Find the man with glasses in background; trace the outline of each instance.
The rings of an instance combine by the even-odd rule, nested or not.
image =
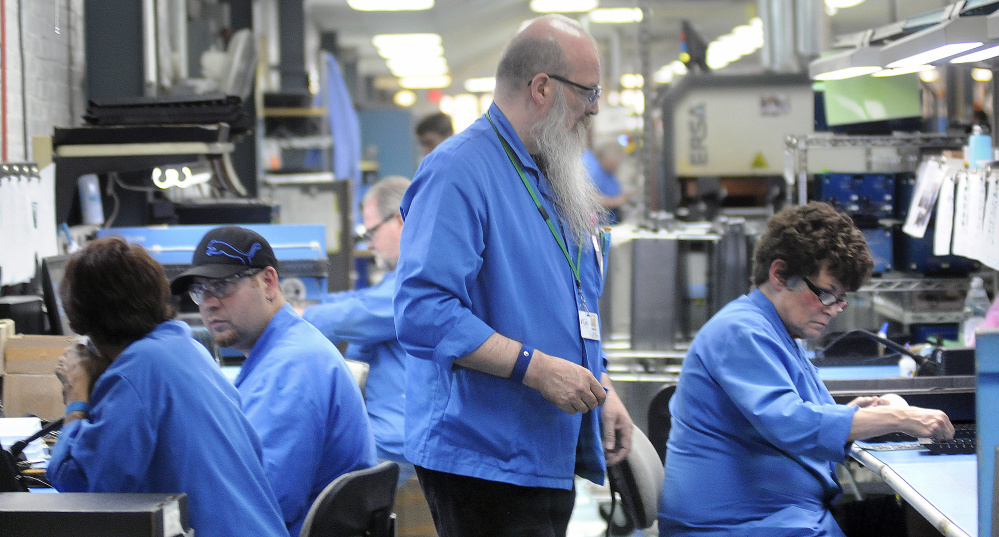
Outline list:
[[[772,217],[753,252],[752,291],[726,305],[700,329],[687,354],[670,407],[672,417],[665,466],[665,479],[659,512],[659,534],[668,536],[729,534],[771,536],[810,535],[905,535],[902,512],[893,496],[832,505],[842,492],[835,473],[836,464],[844,461],[852,441],[898,431],[917,437],[950,438],[955,430],[942,411],[911,407],[895,394],[857,398],[847,404],[836,404],[796,340],[816,339],[847,305],[844,294],[858,289],[872,275],[873,259],[863,235],[848,217],[824,203],[816,202],[787,208]]]
[[[370,367],[365,390],[365,403],[372,427],[379,459],[396,461],[400,466],[399,485],[416,475],[413,465],[406,461],[403,450],[407,354],[398,342],[394,321],[393,302],[400,238],[403,227],[399,207],[410,180],[401,176],[389,176],[378,181],[367,190],[361,202],[362,219],[367,229],[364,239],[378,267],[385,271],[381,280],[370,287],[328,294],[318,303],[303,310],[303,318],[314,325],[333,343],[347,342],[346,358],[368,363]]]
[[[574,504],[574,474],[602,483],[606,466],[620,461],[631,447],[632,422],[607,373],[596,310],[603,286],[608,237],[599,226],[607,219],[599,193],[581,163],[590,117],[598,112],[600,64],[595,42],[577,22],[555,14],[526,22],[500,55],[494,100],[486,115],[438,147],[424,159],[402,201],[403,229],[394,308],[398,339],[413,358],[407,365],[406,458],[414,463],[440,537],[528,535],[565,536]]]
[[[199,308],[203,323],[219,346],[231,348],[247,355],[234,383],[241,396],[241,407],[262,440],[264,469],[278,500],[291,535],[297,535],[314,498],[335,478],[347,472],[373,466],[377,463],[371,430],[358,385],[338,349],[315,328],[303,320],[285,301],[279,286],[278,262],[269,243],[255,231],[236,226],[224,226],[208,231],[195,250],[192,267],[170,282],[173,294],[187,293]]]

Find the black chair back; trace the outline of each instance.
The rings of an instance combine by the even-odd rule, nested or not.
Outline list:
[[[301,529],[300,537],[395,537],[395,516],[392,511],[394,504],[399,468],[395,462],[385,461],[371,468],[350,472],[340,476],[328,485],[313,502]]]

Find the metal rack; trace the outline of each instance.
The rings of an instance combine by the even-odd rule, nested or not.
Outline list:
[[[859,148],[868,150],[868,164],[872,160],[869,152],[875,148],[947,149],[960,149],[966,142],[966,136],[926,133],[896,133],[892,135],[853,135],[829,134],[788,135],[785,140],[785,179],[788,185],[787,198],[788,203],[794,203],[793,192],[797,192],[797,203],[802,204],[807,202],[808,166],[808,150],[813,149]]]
[[[897,321],[907,326],[911,324],[928,324],[959,323],[962,319],[962,312],[961,308],[947,310],[913,311],[907,308],[893,296],[902,293],[933,291],[939,292],[958,291],[963,293],[969,289],[970,277],[940,278],[923,277],[915,274],[896,273],[872,279],[857,291],[872,294],[871,301],[875,311],[886,318]],[[995,295],[999,286],[999,275],[994,271],[986,271],[973,274],[982,278]]]

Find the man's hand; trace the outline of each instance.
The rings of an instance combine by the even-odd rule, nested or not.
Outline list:
[[[90,391],[94,380],[101,374],[106,367],[101,359],[95,355],[82,343],[76,343],[66,348],[63,353],[55,370],[55,374],[63,385],[62,393],[65,404],[75,401],[89,402]]]
[[[613,388],[609,386],[606,400],[603,406],[601,427],[607,466],[612,466],[622,461],[631,449],[633,427],[633,423],[623,403]],[[605,379],[606,384],[610,383],[609,379]]]
[[[523,384],[539,392],[550,402],[565,412],[572,414],[589,411],[604,403],[607,395],[603,387],[589,370],[566,360],[548,355],[536,349],[524,377]]]

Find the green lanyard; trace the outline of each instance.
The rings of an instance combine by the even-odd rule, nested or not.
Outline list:
[[[509,159],[514,166],[533,200],[541,216],[542,216],[560,247],[567,260],[576,280],[577,286],[581,286],[580,273],[580,263],[582,251],[582,247],[580,247],[575,264],[574,265],[565,242],[556,229],[547,212],[541,204],[536,193],[528,180],[518,159],[509,145],[506,140],[502,137],[493,123],[488,112],[485,115],[490,123],[494,131],[497,135],[503,146]]]

